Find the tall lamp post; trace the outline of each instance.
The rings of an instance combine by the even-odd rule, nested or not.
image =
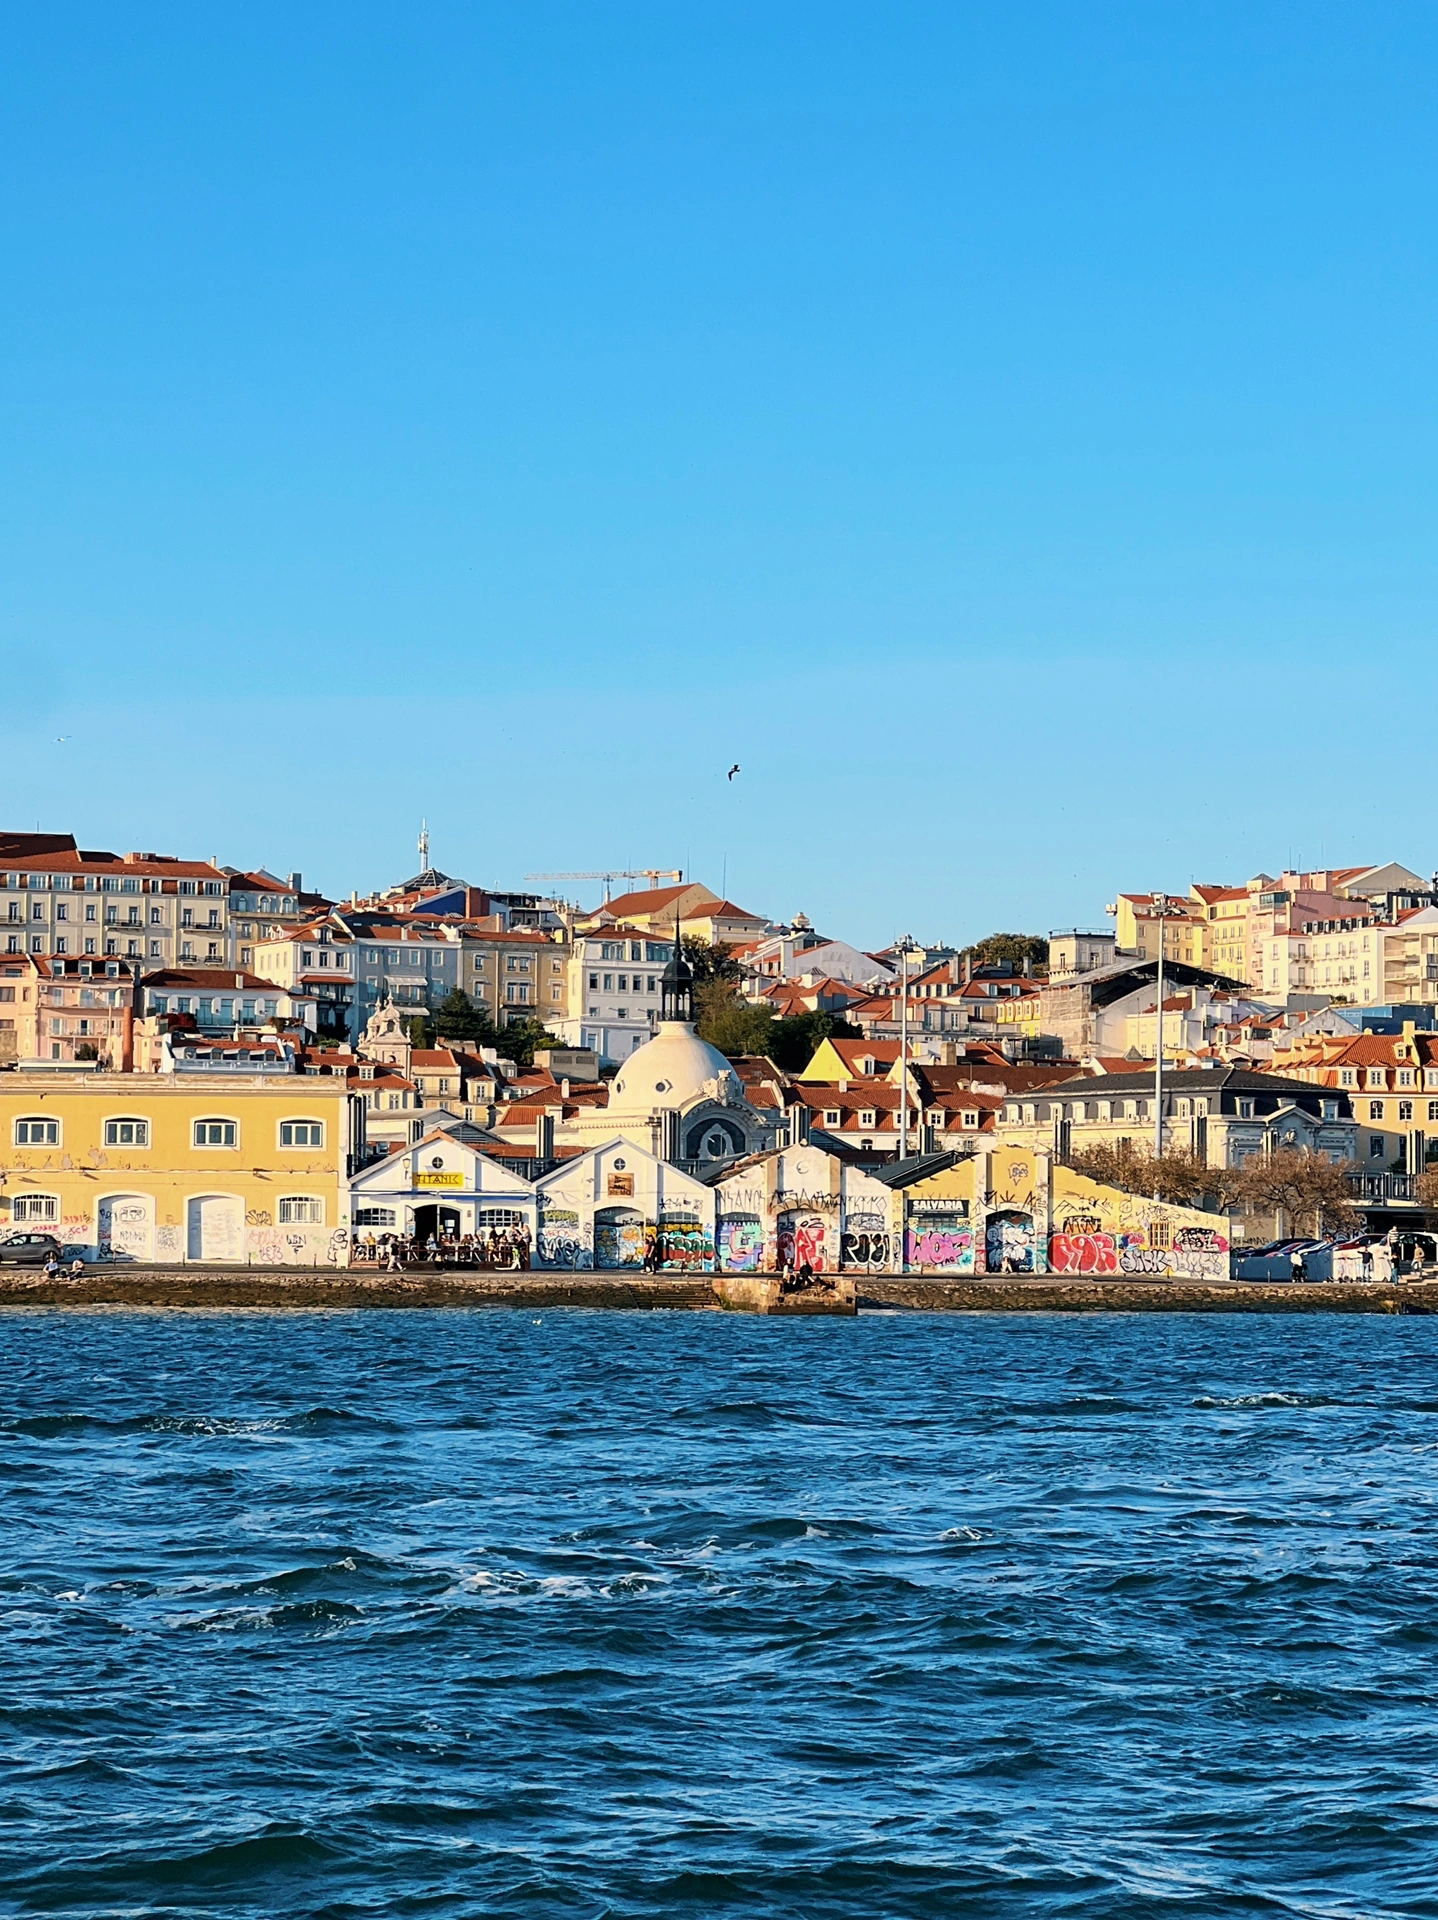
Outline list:
[[[1161,1160],[1163,1152],[1163,1043],[1165,924],[1167,917],[1178,917],[1181,904],[1163,893],[1154,893],[1151,897],[1158,926],[1155,1086],[1155,1112],[1154,1157]]]
[[[907,1001],[909,957],[916,945],[911,936],[906,935],[894,943],[901,960],[900,995],[900,1080],[898,1160],[900,1164],[907,1158],[908,1108],[907,1074],[908,1070],[908,1030]],[[907,1274],[906,1201],[900,1200],[904,1211],[900,1224],[900,1273]]]
[[[908,1102],[907,1081],[908,1059],[908,1021],[907,1010],[908,964],[910,954],[916,949],[911,936],[906,935],[894,943],[901,960],[900,1007],[900,1090],[898,1158],[900,1162],[907,1158]]]

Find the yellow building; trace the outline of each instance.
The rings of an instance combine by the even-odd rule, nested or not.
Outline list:
[[[905,1265],[910,1273],[1057,1273],[1096,1277],[1142,1276],[1222,1280],[1230,1273],[1227,1217],[1158,1201],[1097,1182],[1053,1160],[1049,1154],[1019,1147],[995,1146],[920,1179],[909,1180],[895,1194],[892,1236],[902,1231]]]
[[[275,1073],[266,1078],[234,1072],[145,1075],[54,1071],[0,1074],[0,1236],[16,1230],[53,1232],[70,1258],[233,1264],[321,1264],[348,1258],[348,1177],[364,1151],[364,1103],[338,1078]]]

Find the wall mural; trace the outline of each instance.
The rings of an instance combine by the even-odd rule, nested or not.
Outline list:
[[[595,1266],[602,1269],[643,1268],[649,1232],[643,1217],[637,1210],[616,1207],[603,1209],[596,1213],[594,1224]]]
[[[757,1213],[722,1214],[717,1221],[716,1238],[719,1267],[726,1272],[757,1272],[761,1268],[765,1236],[763,1223]]]
[[[1007,1211],[988,1215],[985,1234],[986,1269],[990,1274],[1025,1273],[1034,1271],[1034,1219],[1030,1212]]]

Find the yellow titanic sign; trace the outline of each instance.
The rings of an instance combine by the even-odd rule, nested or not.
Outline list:
[[[462,1188],[464,1183],[464,1175],[458,1172],[417,1172],[414,1176],[414,1184],[421,1188]]]

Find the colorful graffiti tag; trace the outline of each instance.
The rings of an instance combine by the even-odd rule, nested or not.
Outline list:
[[[872,1272],[887,1270],[891,1263],[893,1250],[892,1237],[882,1214],[855,1210],[846,1216],[840,1243],[840,1265],[846,1268],[857,1268]]]
[[[714,1264],[714,1245],[703,1223],[697,1217],[662,1215],[658,1227],[657,1242],[661,1252],[660,1267],[666,1271],[711,1271]]]
[[[947,1225],[931,1220],[909,1228],[906,1233],[905,1248],[906,1263],[912,1270],[948,1272],[972,1271],[974,1262],[973,1232],[966,1223],[955,1222]]]
[[[1056,1273],[1095,1274],[1116,1274],[1119,1269],[1119,1251],[1113,1234],[1097,1230],[1055,1232],[1050,1238],[1049,1261],[1051,1270]]]
[[[594,1262],[593,1251],[582,1234],[578,1211],[572,1208],[550,1207],[539,1213],[536,1258],[538,1266],[572,1270],[592,1268]]]
[[[806,1263],[817,1271],[824,1271],[827,1242],[827,1223],[812,1214],[791,1214],[780,1216],[777,1229],[777,1248],[780,1261],[800,1267]]]

